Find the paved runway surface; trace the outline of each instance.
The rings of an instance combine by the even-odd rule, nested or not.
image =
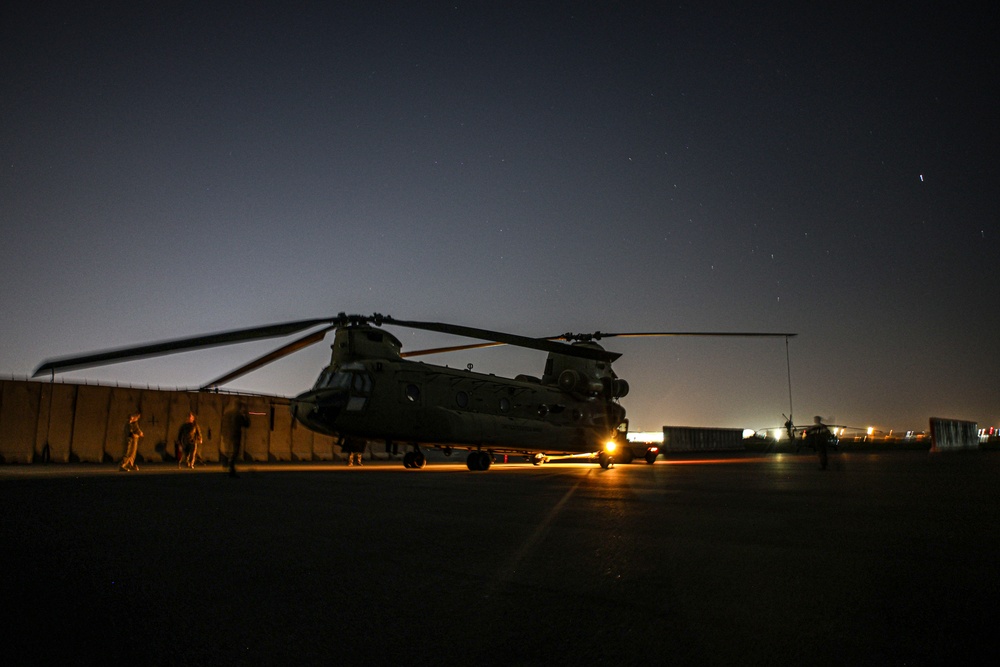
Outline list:
[[[837,454],[826,472],[807,454],[617,466],[605,472],[595,465],[507,465],[472,474],[462,465],[434,465],[420,471],[395,466],[259,466],[232,480],[218,467],[183,472],[166,465],[143,466],[139,473],[118,473],[113,466],[63,465],[1,467],[5,664],[139,660],[145,664],[886,664],[995,663],[1000,511],[1000,453],[943,454]]]

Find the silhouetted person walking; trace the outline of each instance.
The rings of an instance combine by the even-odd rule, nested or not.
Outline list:
[[[815,450],[819,459],[820,469],[825,470],[828,464],[828,456],[827,449],[832,434],[827,426],[823,424],[821,416],[815,416],[813,425],[806,430],[806,437],[807,441]]]
[[[124,430],[126,451],[120,466],[120,471],[134,471],[138,470],[135,461],[139,439],[144,436],[138,424],[141,414],[139,411],[131,414]]]

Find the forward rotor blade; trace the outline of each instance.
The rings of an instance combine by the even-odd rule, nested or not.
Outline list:
[[[326,327],[283,346],[255,360],[250,362],[203,386],[199,390],[208,390],[218,387],[253,371],[263,366],[323,340],[328,332],[336,328],[340,323]]]
[[[470,327],[440,323],[397,320],[386,316],[383,323],[473,338],[543,351],[609,362],[613,361],[622,355],[609,351],[582,346],[574,346],[541,338],[534,338]]]
[[[103,351],[75,357],[66,357],[45,361],[34,371],[33,378],[49,371],[53,373],[133,360],[189,350],[240,343],[259,339],[279,337],[293,334],[308,328],[333,322],[337,318],[324,318],[282,323],[159,342],[132,347]]]

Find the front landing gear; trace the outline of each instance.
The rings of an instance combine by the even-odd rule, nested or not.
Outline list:
[[[613,456],[606,451],[601,451],[598,456],[598,461],[602,469],[608,469],[613,463]]]
[[[492,456],[489,452],[480,450],[470,451],[470,452],[467,458],[467,466],[470,471],[485,471],[489,469],[492,463]]]

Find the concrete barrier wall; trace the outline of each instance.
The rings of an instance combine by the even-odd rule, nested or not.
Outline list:
[[[248,407],[250,414],[251,427],[246,434],[244,444],[244,452],[247,459],[253,461],[268,461],[270,406],[264,397],[251,397],[248,401]]]
[[[175,442],[178,431],[190,412],[195,412],[203,437],[198,457],[210,463],[227,460],[232,451],[232,428],[225,425],[243,402],[250,411],[250,425],[243,433],[243,460],[255,462],[329,460],[340,458],[333,438],[315,433],[295,422],[290,413],[287,398],[179,390],[175,391],[19,380],[0,381],[0,463],[64,462],[108,462],[121,460],[125,450],[125,426],[131,412],[142,411],[140,426],[144,434],[139,446],[137,460],[148,462],[175,461]]]
[[[71,458],[71,442],[77,396],[77,386],[57,384],[43,386],[43,395],[47,394],[49,400],[44,403],[44,413],[40,404],[38,416],[39,427],[44,423],[45,428],[36,435],[37,451],[41,452],[43,460],[55,462],[69,462]]]
[[[968,450],[978,450],[980,446],[978,430],[978,424],[975,422],[938,418],[929,419],[932,441],[931,452],[957,451]]]
[[[272,404],[270,408],[270,418],[272,422],[269,432],[269,455],[280,461],[292,461],[292,450],[291,446],[292,440],[291,428],[292,416],[286,405],[281,409]]]
[[[742,429],[671,426],[663,426],[664,436],[662,446],[662,451],[669,452],[726,451],[740,451],[746,448]]]
[[[140,440],[138,451],[138,459],[144,461],[161,461],[174,459],[173,438],[169,432],[168,418],[170,402],[169,392],[157,391],[140,392],[138,399],[139,410],[143,413],[139,424],[145,436]]]
[[[112,391],[111,387],[93,386],[83,391],[77,390],[76,408],[73,414],[72,436],[70,450],[76,461],[98,463],[103,462],[106,441],[109,435],[107,427],[109,418]]]
[[[314,446],[313,432],[292,419],[290,429],[291,442],[290,446],[292,459],[303,460],[328,460],[329,457],[322,457],[322,451],[318,451]],[[316,437],[322,437],[317,434]]]
[[[39,387],[16,381],[4,381],[0,386],[0,454],[5,460],[15,462],[28,462],[32,460],[33,454],[34,435],[37,427],[38,406],[40,399]]]

